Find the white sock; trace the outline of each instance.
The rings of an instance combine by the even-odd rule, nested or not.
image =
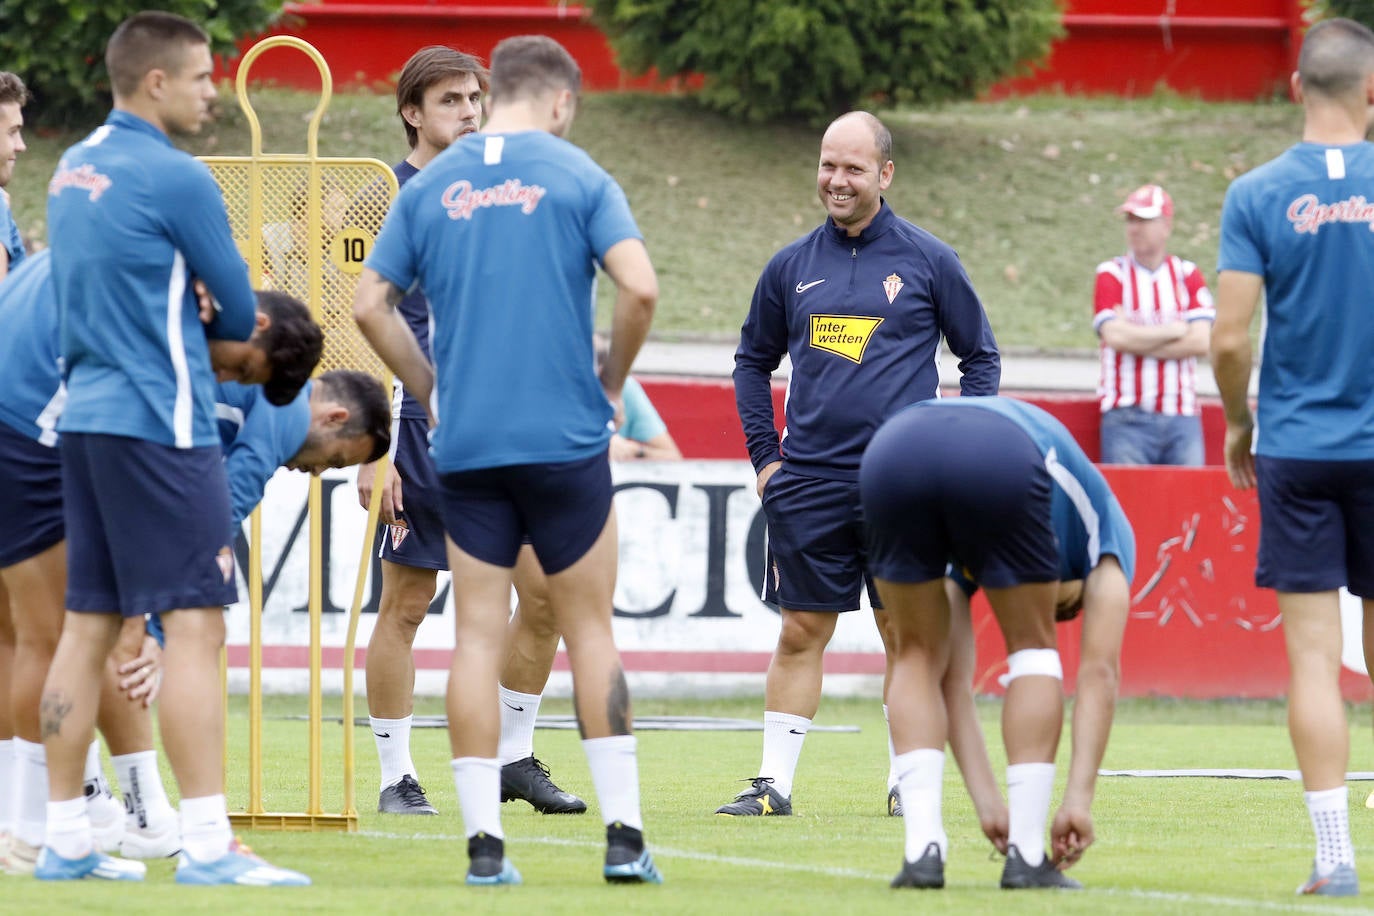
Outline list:
[[[81,797],[57,802],[49,801],[46,806],[46,822],[44,844],[60,856],[69,859],[83,859],[95,849],[85,798]]]
[[[109,786],[105,779],[101,761],[99,740],[93,740],[87,751],[84,776],[84,782],[88,787],[94,782],[101,792],[109,792]]]
[[[214,861],[226,855],[233,840],[233,834],[228,817],[225,796],[218,794],[196,798],[182,798],[180,806],[180,824],[183,851],[194,860],[201,862]]]
[[[948,842],[942,823],[942,793],[945,756],[943,749],[919,748],[896,757],[895,764],[899,775],[898,784],[903,807],[903,818],[905,833],[905,860],[911,862],[918,861],[932,842],[938,844],[942,862],[946,857]]]
[[[15,781],[17,801],[14,836],[31,846],[41,846],[44,841],[47,816],[48,783],[45,748],[43,744],[30,742],[16,738],[14,746],[16,761]]]
[[[1037,866],[1045,859],[1045,835],[1055,774],[1055,763],[1024,763],[1007,766],[1006,775],[1009,811],[1009,844],[1016,846],[1022,858],[1028,865]]]
[[[594,739],[584,739],[582,743],[587,758],[604,823],[610,825],[618,822],[628,827],[643,830],[636,751],[637,743],[634,735],[619,735]]]
[[[16,782],[16,772],[17,766],[14,739],[0,740],[0,833],[10,834],[14,832],[17,811]]]
[[[1328,876],[1338,865],[1355,863],[1349,828],[1348,787],[1342,786],[1334,789],[1303,793],[1316,837],[1316,870],[1319,877]]]
[[[112,757],[112,761],[120,791],[124,800],[129,830],[146,828],[151,824],[166,824],[169,818],[175,818],[176,812],[166,795],[158,765],[157,755],[155,749]]]
[[[500,817],[500,765],[496,758],[463,757],[452,760],[451,767],[462,814],[466,836],[471,837],[479,833],[498,838],[504,838]]]
[[[889,755],[889,770],[887,780],[887,787],[890,792],[898,783],[898,772],[895,748],[891,737],[890,722],[887,704],[883,704],[882,709],[887,730],[887,747]]]
[[[764,711],[764,726],[763,754],[759,773],[759,777],[772,777],[774,790],[786,798],[790,798],[797,764],[807,732],[812,720],[808,718],[779,712]]]
[[[499,686],[501,727],[498,755],[499,762],[503,765],[511,763],[533,756],[533,740],[538,710],[542,697],[513,691]]]
[[[413,715],[397,719],[370,718],[381,769],[380,788],[384,789],[397,783],[406,775],[416,776],[416,770],[411,757],[409,741]]]

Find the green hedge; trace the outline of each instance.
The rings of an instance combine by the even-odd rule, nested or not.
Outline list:
[[[117,26],[131,15],[149,7],[145,0],[0,0],[0,68],[20,74],[36,98],[26,110],[26,120],[56,127],[79,127],[103,118],[111,103],[108,77],[103,60],[106,42]],[[210,35],[212,51],[217,55],[234,56],[238,39],[265,31],[280,12],[284,0],[160,0],[156,7],[199,22]]]
[[[663,77],[695,73],[706,77],[699,98],[709,107],[747,120],[800,119],[820,121],[873,100],[913,103],[930,103],[966,98],[1043,58],[1062,31],[1057,0],[751,0],[588,0],[595,22],[608,35],[623,67],[637,74],[655,68]]]
[[[1308,0],[1307,4],[1310,9],[1310,14],[1318,18],[1344,17],[1356,20],[1368,26],[1374,27],[1374,0]]]

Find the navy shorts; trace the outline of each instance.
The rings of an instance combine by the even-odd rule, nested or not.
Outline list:
[[[1058,546],[1051,519],[1052,480],[1038,447],[1015,422],[989,410],[936,410],[908,409],[890,419],[873,437],[863,456],[860,478],[861,499],[868,525],[871,570],[877,578],[900,583],[925,582],[942,577],[949,561],[963,568],[970,579],[989,589],[1059,580]]]
[[[767,522],[767,552],[762,600],[792,611],[844,612],[859,609],[862,590],[866,587],[873,607],[882,608],[876,589],[867,571],[863,519],[858,507],[858,482],[816,478],[789,471],[784,464],[769,478],[762,495],[762,506]]]
[[[0,521],[0,570],[36,556],[64,539],[61,460],[58,448],[42,445],[0,421]]]
[[[60,441],[65,518],[68,535],[68,576],[66,606],[71,611],[118,613],[125,617],[179,609],[223,606],[238,600],[230,535],[231,521],[229,491],[219,446],[179,449],[133,438],[97,434],[63,433]]]
[[[441,497],[438,476],[428,450],[428,420],[403,417],[397,422],[395,464],[401,479],[401,492],[404,511],[398,515],[406,521],[406,526],[380,525],[378,557],[396,564],[437,570],[448,570],[444,526],[440,506]]]
[[[567,569],[584,556],[602,533],[611,511],[613,493],[608,455],[604,450],[591,457],[566,463],[518,465],[439,474],[446,532],[460,549],[477,559],[497,566],[514,567],[521,545],[528,539],[546,573],[552,575]]]
[[[1255,582],[1260,587],[1296,593],[1329,591],[1344,586],[1360,598],[1374,598],[1374,461],[1324,461],[1275,458],[1256,455],[1256,474],[1261,517],[1261,526]]]

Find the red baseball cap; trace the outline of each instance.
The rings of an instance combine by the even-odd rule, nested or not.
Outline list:
[[[1116,213],[1127,213],[1142,219],[1153,219],[1161,217],[1173,217],[1173,205],[1171,197],[1161,186],[1154,184],[1147,184],[1133,191],[1120,206],[1116,208]]]

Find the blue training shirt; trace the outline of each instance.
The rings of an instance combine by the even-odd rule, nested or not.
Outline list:
[[[308,382],[291,403],[278,407],[268,403],[259,385],[246,386],[235,382],[217,383],[216,411],[219,440],[222,445],[231,498],[233,529],[237,529],[263,498],[266,484],[279,468],[292,459],[305,443],[311,423],[310,394],[314,382]]]
[[[60,430],[128,436],[179,448],[216,446],[214,381],[206,337],[244,341],[253,333],[256,304],[245,264],[232,237],[223,198],[207,167],[174,147],[163,132],[142,118],[117,110],[88,137],[65,152],[49,185],[48,212],[49,236],[53,239],[52,274],[61,316],[62,351],[66,359],[68,399]],[[191,278],[204,281],[222,309],[209,327],[201,324]]]
[[[65,389],[62,383],[57,306],[51,280],[50,248],[28,258],[10,273],[0,285],[0,388],[5,394],[0,400],[0,422],[44,445],[55,446],[58,440],[56,425],[65,401]]]
[[[1237,178],[1227,190],[1222,215],[1218,269],[1264,276],[1265,320],[1259,378],[1256,453],[1271,457],[1314,460],[1374,460],[1374,327],[1369,303],[1374,284],[1374,144],[1363,142],[1344,147],[1301,142],[1271,161]]]
[[[942,336],[959,360],[963,395],[996,395],[1000,380],[1000,357],[987,316],[954,250],[931,234],[896,215],[884,201],[872,222],[855,238],[830,220],[773,255],[760,277],[741,334],[733,373],[737,406],[751,462],[756,471],[781,458],[795,473],[829,479],[856,481],[863,450],[881,424],[901,408],[938,395],[938,354]],[[792,361],[781,444],[775,426],[770,377],[786,353]]]
[[[25,259],[26,251],[19,228],[14,218],[8,193],[0,187],[0,249],[6,256],[8,260],[8,269],[13,270]]]
[[[1133,579],[1135,564],[1135,538],[1128,519],[1105,479],[1064,426],[1047,411],[1025,402],[1005,397],[961,397],[926,401],[912,409],[979,409],[992,411],[1006,417],[1027,433],[1043,456],[1054,483],[1052,494],[1052,525],[1058,544],[1060,581],[1082,579],[1097,566],[1102,555],[1115,555],[1129,584]]]
[[[426,359],[433,361],[430,343],[430,322],[429,307],[423,291],[417,288],[407,293],[396,307],[408,325]],[[397,380],[395,384],[402,394],[398,417],[427,420],[428,416],[424,407]],[[399,184],[402,188],[409,179],[419,173],[419,169],[407,161],[403,160],[392,168]]]
[[[595,264],[619,241],[641,238],[620,186],[581,149],[542,130],[505,134],[474,134],[452,145],[407,182],[393,206],[366,264],[395,286],[408,291],[418,282],[428,298],[432,320],[438,425],[431,435],[431,450],[439,472],[535,463],[558,463],[588,458],[607,447],[613,410],[594,372],[593,336]]]

